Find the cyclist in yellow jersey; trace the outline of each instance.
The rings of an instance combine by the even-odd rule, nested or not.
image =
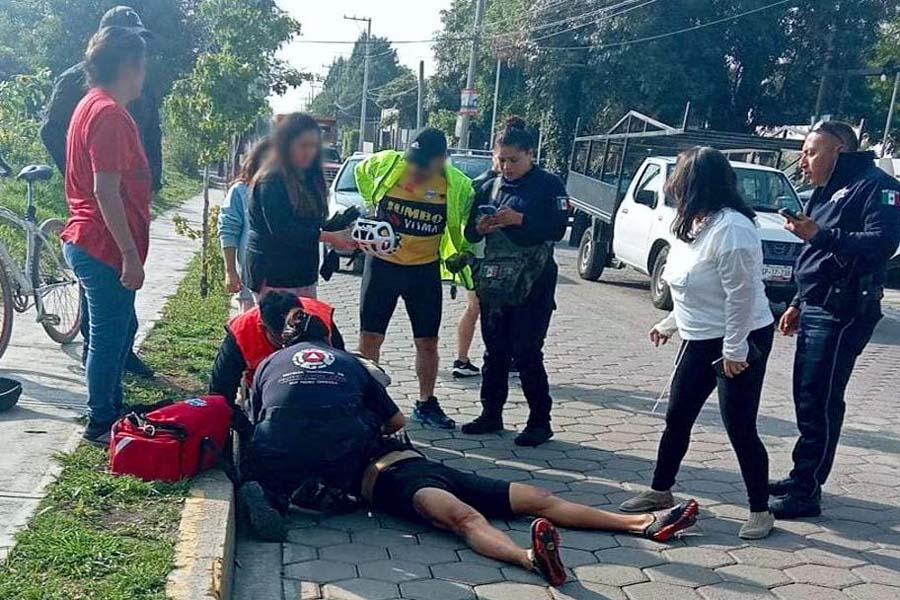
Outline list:
[[[399,298],[403,298],[412,327],[416,348],[416,365],[420,396],[412,417],[429,426],[448,429],[455,428],[455,422],[445,414],[434,395],[439,361],[437,346],[442,313],[442,280],[452,277],[443,265],[447,259],[472,249],[463,232],[474,195],[471,180],[457,169],[447,164],[447,141],[442,131],[428,128],[419,133],[405,153],[391,150],[378,153],[361,162],[355,172],[359,191],[375,219],[389,222],[400,237],[400,248],[391,255],[367,256],[361,287],[360,312],[361,320],[360,353],[377,363],[386,332]],[[468,289],[473,289],[471,274],[467,268],[452,278]]]

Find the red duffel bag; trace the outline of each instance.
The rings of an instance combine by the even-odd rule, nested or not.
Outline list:
[[[116,475],[129,475],[148,481],[176,482],[194,476],[203,470],[214,467],[225,449],[232,419],[232,408],[225,398],[220,396],[207,396],[175,403],[144,414],[134,412],[116,422],[113,426],[110,447],[110,471]]]

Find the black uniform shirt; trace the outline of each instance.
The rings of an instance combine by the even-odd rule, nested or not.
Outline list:
[[[873,152],[840,153],[832,176],[824,187],[816,189],[803,212],[815,220],[821,231],[803,247],[796,263],[795,276],[799,293],[792,304],[804,302],[814,305],[821,305],[829,288],[836,282],[846,276],[850,267],[859,276],[873,275],[876,285],[884,283],[887,262],[896,251],[900,242],[900,182],[875,166]]]

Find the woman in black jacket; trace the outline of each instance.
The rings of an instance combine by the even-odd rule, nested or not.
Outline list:
[[[476,198],[465,233],[468,240],[473,243],[486,239],[484,262],[477,268],[478,278],[476,285],[481,304],[482,337],[486,348],[484,360],[481,394],[483,409],[481,416],[463,427],[463,432],[473,434],[503,430],[502,411],[508,395],[508,378],[511,361],[515,360],[530,413],[525,430],[516,437],[515,444],[522,446],[537,446],[551,438],[550,413],[552,403],[542,350],[555,303],[558,268],[553,258],[553,243],[562,239],[567,225],[566,190],[560,178],[543,170],[534,161],[534,139],[520,118],[512,117],[497,140],[494,152],[501,174],[486,181],[476,192]],[[515,281],[496,281],[492,292],[487,292],[492,274],[491,261],[502,255],[526,258]],[[503,288],[524,290],[521,297],[503,297]],[[500,268],[492,272],[510,271]]]
[[[327,195],[321,156],[321,132],[318,124],[310,115],[295,113],[282,117],[277,123],[272,136],[270,156],[253,180],[249,208],[249,231],[247,254],[249,277],[248,287],[258,295],[273,289],[289,291],[299,296],[315,297],[319,266],[319,241],[343,250],[351,250],[355,245],[346,233],[323,232],[322,227],[327,217]]]

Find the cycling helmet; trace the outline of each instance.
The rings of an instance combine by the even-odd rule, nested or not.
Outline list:
[[[358,244],[360,249],[368,255],[377,256],[384,256],[392,254],[400,248],[400,236],[396,234],[392,225],[388,222],[364,218],[360,218],[355,222],[352,232],[352,237]]]

